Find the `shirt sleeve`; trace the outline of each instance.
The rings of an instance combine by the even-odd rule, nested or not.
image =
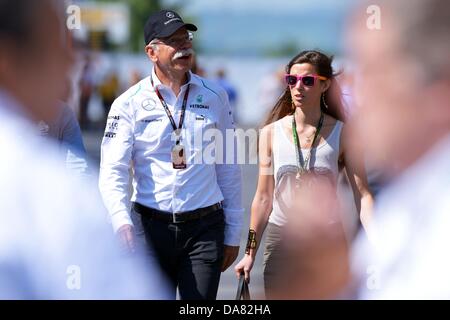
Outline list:
[[[227,94],[221,90],[221,99],[220,114],[217,125],[224,138],[224,145],[222,163],[215,165],[218,184],[224,197],[225,231],[225,237],[224,244],[231,246],[239,246],[241,236],[243,221],[243,215],[244,211],[242,207],[242,179],[240,166],[237,162],[237,144],[236,137],[234,133],[235,127],[233,119],[233,115],[230,106]],[[232,152],[233,157],[230,160],[229,153]],[[231,137],[232,141],[228,141]]]
[[[134,139],[134,115],[131,109],[131,104],[120,97],[113,102],[109,112],[104,135],[101,146],[101,159],[99,177],[99,188],[106,208],[110,217],[114,232],[115,232],[122,226],[126,224],[133,225],[129,211],[130,169],[130,164]]]

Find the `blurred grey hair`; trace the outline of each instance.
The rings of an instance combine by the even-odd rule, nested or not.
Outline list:
[[[34,0],[0,0],[0,41],[5,39],[14,43],[19,46],[23,45],[23,46],[27,45],[27,40],[29,40],[32,34],[33,26],[36,20],[36,12],[39,12],[39,8],[42,2]]]
[[[54,10],[56,11],[61,23],[65,26],[65,11],[66,7],[64,1],[52,0],[0,0],[0,41],[4,40],[8,40],[19,48],[27,46],[32,39],[35,26],[39,21],[42,8],[46,5],[45,2]],[[64,38],[63,41],[65,41],[65,34],[61,34]]]
[[[446,0],[397,0],[393,1],[383,1],[386,8],[391,9],[393,21],[398,29],[401,36],[399,40],[399,48],[406,55],[416,61],[418,66],[423,68],[422,71],[427,78],[432,79],[450,76],[450,40],[449,36],[450,28],[450,1]]]
[[[158,48],[157,43],[154,42],[159,40],[156,38],[154,38],[154,39],[150,41],[148,45],[151,46],[152,49],[154,50],[158,50]]]

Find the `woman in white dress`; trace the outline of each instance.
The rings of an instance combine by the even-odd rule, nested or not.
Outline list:
[[[314,281],[311,273],[315,269],[311,252],[316,253],[326,247],[327,242],[340,252],[346,252],[346,243],[339,215],[339,208],[336,193],[336,181],[340,170],[344,167],[353,190],[355,201],[364,229],[368,225],[373,204],[373,197],[367,185],[361,152],[357,151],[356,146],[350,144],[345,133],[344,116],[338,84],[334,78],[331,58],[318,51],[303,51],[292,59],[286,67],[286,88],[271,112],[260,134],[259,147],[259,174],[257,190],[252,203],[249,236],[245,255],[235,268],[237,276],[243,273],[248,282],[263,231],[267,229],[266,236],[264,258],[264,284],[267,298],[286,297],[282,292],[290,292],[290,296],[298,297],[309,296],[295,293],[304,292],[316,292],[312,296],[323,297],[326,285],[337,286],[336,278],[342,278],[348,268],[345,259],[337,258],[346,256],[333,254],[330,262],[323,257],[317,261],[331,265],[330,276],[322,277],[323,281]],[[296,274],[302,288],[296,287],[292,274]],[[309,276],[301,276],[302,267],[305,271]],[[294,268],[297,272],[289,272],[289,268]],[[290,247],[297,250],[281,250]]]

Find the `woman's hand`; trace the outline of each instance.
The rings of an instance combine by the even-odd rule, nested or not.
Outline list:
[[[253,266],[254,261],[254,257],[249,254],[245,254],[245,255],[239,262],[235,267],[235,270],[237,278],[239,279],[242,272],[244,272],[244,276],[247,283],[250,283],[250,272]]]

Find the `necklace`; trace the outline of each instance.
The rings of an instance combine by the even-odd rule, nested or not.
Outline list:
[[[314,138],[315,134],[314,132],[313,134],[309,135],[311,136],[305,137],[306,142],[309,143],[311,142],[313,136]]]
[[[296,123],[295,118],[294,114],[292,120],[292,125],[293,139],[296,147],[296,151],[297,165],[298,171],[296,177],[299,180],[301,174],[308,170],[309,162],[314,144],[319,134],[323,124],[324,116],[322,112],[317,127],[317,129],[314,135],[314,138],[312,142],[311,147],[307,156],[303,160],[300,141],[298,136]]]

